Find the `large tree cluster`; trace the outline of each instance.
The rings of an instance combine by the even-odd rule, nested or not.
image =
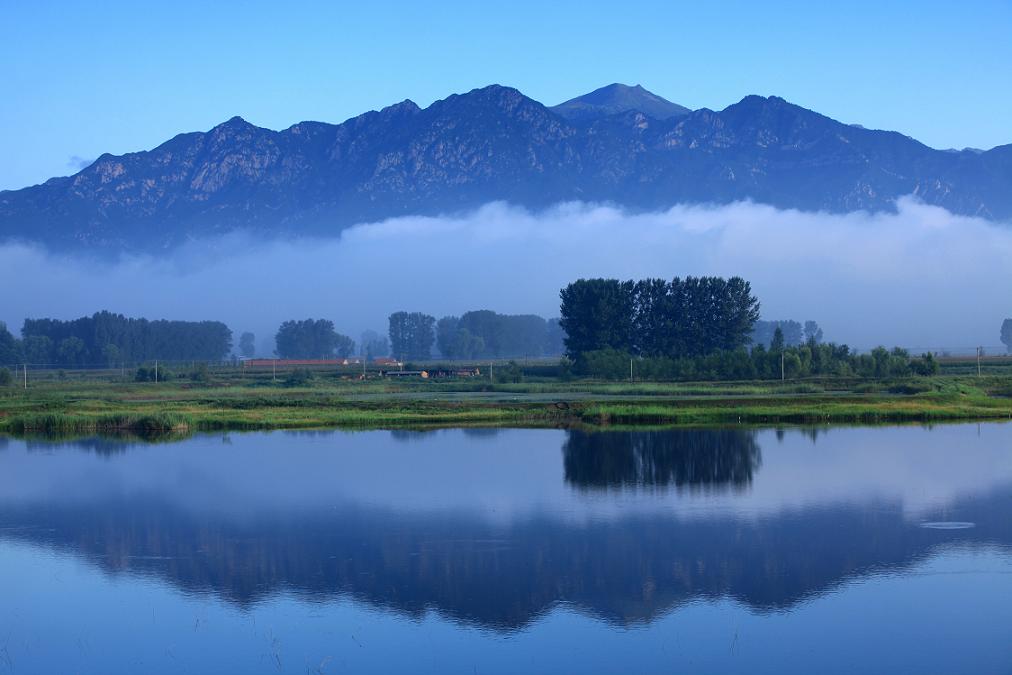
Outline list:
[[[22,329],[22,337],[17,346],[19,360],[38,365],[54,365],[70,367],[114,365],[157,359],[169,361],[212,361],[226,358],[232,347],[232,332],[224,323],[216,321],[178,321],[129,318],[103,310],[91,316],[67,321],[54,319],[25,319]]]
[[[561,326],[565,333],[567,354],[574,359],[587,352],[610,350],[646,357],[693,358],[720,351],[731,351],[748,344],[755,323],[759,317],[759,301],[752,295],[750,283],[739,277],[727,279],[716,277],[676,277],[670,281],[659,279],[621,281],[614,279],[582,279],[570,284],[561,291]]]
[[[328,359],[336,357],[345,358],[354,353],[355,343],[351,338],[336,332],[333,322],[328,319],[291,320],[282,323],[275,337],[277,355],[282,358],[301,359]]]

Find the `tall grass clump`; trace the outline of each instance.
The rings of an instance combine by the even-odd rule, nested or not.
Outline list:
[[[158,413],[139,415],[117,414],[92,416],[61,413],[36,413],[16,416],[10,419],[7,425],[9,430],[19,434],[30,433],[60,434],[74,432],[129,431],[143,434],[189,429],[192,425],[187,417],[173,413]]]

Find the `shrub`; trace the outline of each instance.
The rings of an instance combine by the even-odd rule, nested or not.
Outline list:
[[[628,353],[612,349],[604,349],[585,352],[580,354],[575,365],[575,371],[581,375],[596,378],[618,380],[628,378],[629,374],[630,355]]]
[[[165,382],[173,379],[174,375],[171,371],[161,368],[155,368],[139,367],[136,372],[134,380],[138,382]]]
[[[0,368],[0,386],[11,386],[13,383],[13,374],[8,368],[4,367],[5,368]]]
[[[501,367],[498,373],[500,382],[511,383],[519,383],[523,382],[523,370],[516,362],[511,360],[505,367]]]
[[[314,375],[312,371],[306,368],[297,368],[290,373],[284,382],[286,386],[303,386],[309,384],[314,379]]]
[[[939,370],[939,365],[932,353],[924,353],[921,357],[910,362],[910,368],[915,374],[923,376],[929,376],[938,374]]]
[[[209,381],[210,377],[208,367],[206,363],[199,363],[189,375],[190,379],[195,382],[205,383]]]
[[[922,393],[926,393],[933,390],[933,387],[925,383],[915,383],[910,382],[906,383],[899,383],[890,386],[887,391],[894,394],[913,395]]]
[[[784,353],[783,362],[783,373],[785,378],[791,379],[796,378],[802,375],[802,360],[799,355],[793,352]]]

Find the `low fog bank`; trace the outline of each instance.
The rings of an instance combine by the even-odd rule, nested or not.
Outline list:
[[[477,309],[558,316],[558,289],[578,277],[663,278],[690,275],[740,275],[751,281],[765,319],[816,319],[823,327],[826,339],[865,348],[881,343],[919,349],[970,351],[978,344],[998,351],[1001,320],[1012,315],[1012,229],[977,218],[961,217],[904,197],[894,213],[832,214],[801,212],[748,203],[719,206],[678,206],[659,213],[631,214],[612,206],[568,203],[537,213],[497,202],[460,216],[404,217],[352,227],[335,239],[264,242],[237,235],[193,243],[165,256],[126,256],[113,263],[55,254],[29,244],[0,245],[1,318],[17,334],[25,317],[75,318],[102,309],[146,318],[221,319],[237,334],[248,329],[256,334],[260,354],[270,354],[277,325],[286,318],[332,318],[338,331],[356,338],[365,328],[385,332],[387,315],[396,310],[423,311],[437,317]]]

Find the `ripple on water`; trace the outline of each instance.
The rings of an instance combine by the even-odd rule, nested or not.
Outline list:
[[[933,522],[924,522],[920,523],[920,528],[942,530],[957,530],[975,528],[975,523],[962,521],[935,521]]]

